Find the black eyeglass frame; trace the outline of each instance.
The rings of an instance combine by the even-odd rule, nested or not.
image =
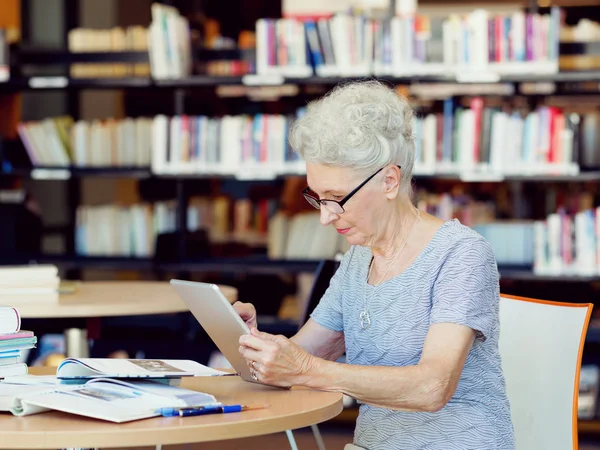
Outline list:
[[[304,190],[303,188],[302,194],[309,204],[317,209],[323,206],[323,202],[330,202],[338,204],[341,210],[340,214],[345,212],[343,205],[353,196],[365,185],[387,166],[384,166],[371,175],[365,180],[355,188],[342,199],[338,201],[330,199],[319,199],[309,194],[310,188],[307,186]],[[397,165],[398,168],[401,169],[401,165]]]

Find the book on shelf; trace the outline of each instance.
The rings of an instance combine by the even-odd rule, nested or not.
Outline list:
[[[274,215],[269,221],[268,234],[267,252],[270,259],[307,260],[333,259],[337,254],[347,251],[349,246],[346,239],[336,231],[334,227],[323,227],[320,222],[320,216],[318,212],[310,212],[300,213],[290,216],[281,212]]]
[[[304,163],[289,145],[286,137],[292,121],[305,113],[301,107],[292,115],[264,114],[215,117],[180,115],[169,117],[161,114],[151,118],[133,118],[73,122],[69,117],[63,117],[19,124],[19,133],[33,166],[78,167],[150,167],[153,173],[160,175],[234,176],[239,179],[271,179],[283,175],[305,174]],[[540,106],[533,110],[525,110],[498,104],[476,95],[467,103],[458,104],[451,98],[444,100],[442,112],[421,112],[414,117],[415,175],[458,175],[466,181],[501,180],[504,176],[563,175],[577,175],[580,169],[579,162],[588,167],[597,163],[596,153],[598,113],[593,111],[576,112],[551,105]]]
[[[561,28],[560,37],[561,44],[569,44],[573,51],[565,52],[561,52],[559,60],[559,64],[560,70],[569,71],[573,71],[596,70],[600,69],[600,22],[587,18],[580,18],[576,25],[570,26],[566,24]]]
[[[600,369],[597,365],[591,364],[585,364],[581,366],[578,403],[578,419],[592,419],[596,418],[598,409],[598,397],[600,381]]]
[[[127,27],[115,27],[108,29],[92,29],[79,27],[70,30],[68,34],[68,50],[73,53],[90,52],[122,52],[133,51],[148,52],[148,28],[141,26],[129,26]],[[70,77],[75,78],[91,78],[140,77],[148,77],[150,73],[150,66],[148,62],[127,63],[123,62],[87,62],[85,63],[75,63],[70,65]]]
[[[501,14],[480,8],[466,14],[453,14],[444,17],[413,12],[410,6],[391,17],[340,12],[309,18],[259,19],[256,23],[256,67],[258,76],[278,75],[283,77],[336,76],[387,76],[404,77],[426,75],[451,76],[463,81],[497,80],[500,75],[511,74],[556,73],[558,69],[560,22],[560,8],[552,7],[549,14],[528,13],[523,11]]]
[[[143,203],[126,206],[122,205],[98,205],[94,206],[82,205],[78,206],[76,212],[75,247],[77,255],[92,256],[124,256],[142,258],[147,258],[154,254],[155,241],[157,232],[155,220],[156,216],[150,204]]]
[[[152,172],[159,174],[186,174],[233,175],[241,179],[269,179],[285,173],[301,173],[305,170],[297,154],[291,150],[286,138],[289,126],[294,117],[271,114],[259,114],[257,115],[225,116],[221,118],[201,116],[189,116],[185,115],[170,117],[159,115],[154,118],[152,134]]]
[[[144,258],[154,256],[159,236],[177,232],[177,205],[175,201],[169,200],[160,202],[129,205],[81,205],[77,207],[75,232],[76,254],[84,256],[114,256]],[[189,202],[186,215],[186,223],[187,231],[193,233],[203,230],[207,232],[206,244],[237,243],[259,247],[265,245],[269,218],[274,214],[277,206],[275,200],[263,199],[253,201],[246,199],[232,199],[223,195],[211,197],[192,197]]]
[[[554,106],[541,106],[532,111],[524,112],[500,106],[487,106],[483,98],[473,97],[469,106],[455,105],[451,98],[444,101],[443,112],[416,115],[413,120],[415,140],[415,174],[459,174],[465,178],[478,176],[482,179],[515,175],[575,175],[580,172],[578,163],[581,128],[581,115],[574,113],[567,113]]]
[[[10,380],[0,383],[0,411],[9,412],[16,416],[24,416],[42,413],[54,410],[117,423],[121,423],[159,416],[161,408],[195,407],[220,405],[216,398],[210,394],[195,391],[146,380],[126,380],[110,378],[94,378],[82,384],[70,385],[59,384],[55,385],[41,384],[11,384]]]
[[[557,212],[549,215],[545,220],[539,220],[534,222],[534,273],[541,275],[556,275],[595,276],[600,274],[600,207],[593,207],[570,214],[565,208],[559,208]]]
[[[0,28],[0,83],[7,82],[10,78],[10,58],[8,36],[7,30]]]
[[[32,165],[36,167],[132,167],[149,167],[151,158],[151,138],[152,120],[147,118],[130,118],[86,121],[82,120],[74,121],[69,115],[36,121],[21,122],[18,126],[18,132]]]
[[[164,79],[181,78],[191,75],[192,65],[190,32],[188,19],[181,15],[176,8],[154,2],[151,7],[152,20],[148,33],[149,56],[152,77],[156,79]]]

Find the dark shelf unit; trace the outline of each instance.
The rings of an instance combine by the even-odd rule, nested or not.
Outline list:
[[[211,76],[197,75],[179,79],[157,80],[145,77],[78,79],[59,75],[22,77],[18,75],[0,85],[0,90],[55,89],[72,90],[76,93],[82,89],[102,89],[157,88],[172,89],[176,115],[185,113],[183,98],[185,89],[210,88],[220,85],[237,85],[260,86],[260,76],[252,75],[253,81],[248,83],[245,76]],[[71,247],[69,257],[48,259],[71,268],[86,267],[136,267],[143,270],[196,271],[223,271],[249,273],[286,273],[314,270],[316,261],[271,261],[264,259],[211,258],[200,260],[184,260],[183,256],[173,263],[163,264],[126,258],[84,258],[75,256]],[[180,257],[185,253],[185,211],[189,194],[185,186],[185,180],[204,179],[228,179],[236,176],[193,174],[153,174],[150,168],[129,167],[45,168],[14,168],[0,173],[0,176],[17,176],[44,179],[40,174],[46,173],[48,179],[68,179],[74,184],[79,177],[114,177],[170,179],[176,183],[176,200],[179,208],[177,226],[177,232],[181,240],[177,245]],[[132,52],[72,53],[60,50],[28,48],[21,48],[16,51],[14,59],[18,65],[65,65],[81,62],[148,62],[148,52]],[[493,84],[509,83],[555,83],[600,82],[600,71],[578,71],[544,75],[529,74],[500,76]],[[483,175],[476,177],[475,182],[497,182],[508,181],[531,182],[577,182],[600,181],[600,169],[573,176],[559,175],[508,175],[500,179]],[[531,280],[574,283],[597,281],[597,277],[540,277],[533,274],[531,268],[501,268],[501,274],[504,279],[527,281]],[[391,83],[440,83],[458,85],[491,84],[484,78],[466,83],[459,82],[454,75],[442,76],[431,75],[410,77],[376,77]],[[341,82],[375,77],[324,77],[313,76],[305,78],[282,78],[280,82],[308,86],[331,86]],[[242,53],[237,49],[215,51],[197,48],[195,56],[204,59],[244,58]],[[416,174],[415,179],[461,180],[461,174]],[[70,203],[78,204],[78,196],[74,195]],[[274,85],[267,78],[264,85]]]
[[[0,175],[9,176],[15,176],[39,179],[47,178],[52,179],[56,178],[55,174],[67,174],[71,177],[107,177],[136,178],[138,179],[149,178],[153,176],[150,168],[144,167],[52,167],[35,167],[31,168],[16,168],[6,171],[2,171]],[[44,173],[48,173],[47,177],[44,177]]]
[[[18,167],[7,170],[0,170],[0,176],[14,176],[44,179],[43,172],[48,174],[46,178],[53,179],[66,172],[72,177],[115,177],[173,179],[189,180],[200,179],[237,179],[236,175],[192,173],[172,174],[154,174],[150,167],[70,167],[40,167],[22,168]],[[481,182],[490,183],[508,181],[518,181],[526,183],[567,182],[591,182],[600,181],[600,170],[585,170],[576,175],[505,175],[500,179],[494,176],[481,175],[477,179],[462,181],[473,183]],[[435,179],[439,180],[458,181],[462,180],[461,174],[415,174],[414,179],[420,180]],[[274,178],[284,178],[290,176],[294,176],[298,174],[279,174]]]
[[[153,258],[114,257],[106,256],[83,256],[55,255],[47,254],[45,255],[24,255],[17,258],[0,258],[0,265],[10,265],[15,263],[54,264],[68,270],[72,269],[129,270],[163,273],[168,272],[193,272],[198,273],[219,272],[231,274],[265,274],[278,275],[305,273],[314,272],[321,260],[291,259],[271,259],[264,255],[259,254],[240,257],[215,257],[209,256],[202,258],[184,258],[178,261],[160,261]],[[531,267],[501,266],[499,270],[501,281],[529,281],[555,283],[600,283],[600,276],[578,276],[574,275],[548,276],[534,274]],[[597,341],[600,342],[600,327],[597,331]]]
[[[65,270],[80,270],[85,268],[89,269],[106,270],[126,270],[150,272],[155,270],[156,266],[153,260],[149,258],[115,257],[97,257],[91,256],[85,257],[79,256],[57,255],[45,254],[47,255],[22,255],[16,258],[0,259],[0,265],[27,264],[54,264]]]
[[[18,89],[36,88],[31,86],[31,79],[46,79],[50,81],[61,79],[65,80],[66,86],[48,86],[48,89],[62,89],[65,87],[112,88],[148,87],[161,88],[210,86],[221,85],[240,85],[245,83],[243,76],[221,76],[199,75],[175,79],[154,79],[146,77],[104,78],[74,78],[58,75],[40,75],[38,76],[14,76],[4,83],[0,83],[0,87]],[[385,82],[401,84],[424,83],[447,83],[460,85],[481,84],[490,84],[491,82],[484,79],[465,82],[457,81],[455,76],[426,75],[401,77],[385,76],[347,77],[325,77],[313,76],[302,78],[280,78],[281,83],[273,83],[268,77],[264,78],[264,84],[260,83],[261,77],[253,75],[253,83],[248,85],[268,86],[280,84],[315,85],[333,85],[343,82],[371,79],[377,79]],[[524,74],[501,75],[493,84],[504,83],[543,83],[547,82],[556,83],[600,82],[600,71],[574,71],[540,75]]]

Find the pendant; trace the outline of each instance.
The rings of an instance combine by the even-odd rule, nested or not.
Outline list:
[[[365,309],[360,313],[359,317],[360,321],[360,325],[362,329],[367,329],[369,328],[371,323],[370,318],[369,312]]]

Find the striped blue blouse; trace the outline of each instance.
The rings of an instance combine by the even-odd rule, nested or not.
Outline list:
[[[370,248],[354,246],[346,253],[325,294],[311,316],[317,323],[330,329],[344,332],[347,362],[351,364],[385,366],[407,366],[418,364],[429,327],[432,323],[449,322],[465,325],[475,330],[477,337],[467,359],[455,393],[447,405],[438,412],[403,412],[362,404],[354,433],[354,444],[370,450],[513,450],[515,446],[513,430],[498,346],[499,330],[499,277],[494,256],[488,241],[455,219],[443,225],[410,267],[399,275],[375,287],[367,284],[367,274],[372,254]],[[361,329],[359,316],[367,301],[371,324],[367,329]]]

